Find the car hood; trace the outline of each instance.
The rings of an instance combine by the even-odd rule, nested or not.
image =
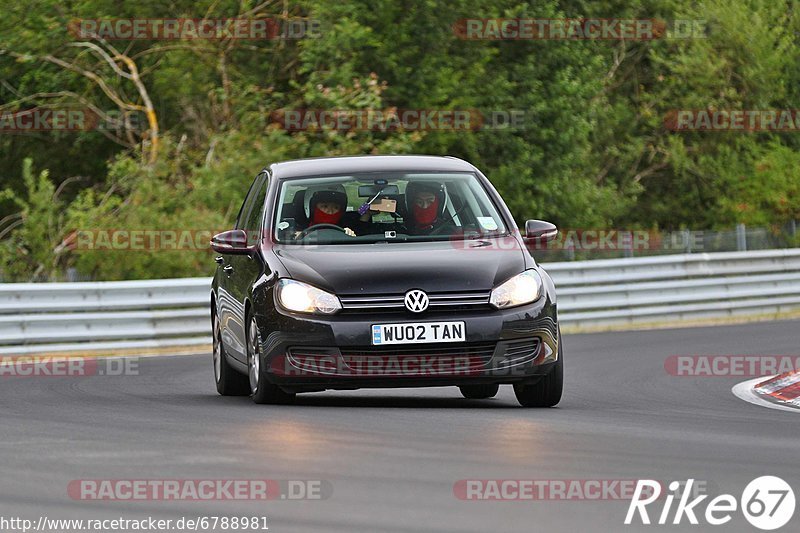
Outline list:
[[[525,269],[524,252],[516,239],[504,238],[499,240],[464,241],[330,245],[311,247],[277,245],[272,249],[293,278],[341,295],[402,293],[414,287],[429,292],[489,290]]]

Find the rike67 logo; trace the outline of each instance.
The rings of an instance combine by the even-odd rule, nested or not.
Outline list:
[[[645,525],[653,523],[678,525],[684,523],[684,518],[689,524],[697,525],[704,519],[705,524],[717,526],[726,524],[732,520],[734,514],[740,509],[745,518],[752,526],[765,531],[777,530],[787,524],[793,516],[796,502],[794,493],[790,485],[781,478],[773,476],[762,476],[749,483],[738,500],[731,494],[722,494],[705,503],[705,510],[701,513],[702,505],[709,495],[699,495],[690,500],[695,479],[689,479],[685,483],[674,481],[669,484],[669,493],[662,499],[662,485],[656,480],[639,480],[624,522],[627,525],[640,522]],[[663,499],[663,506],[659,514],[655,504],[649,511],[657,511],[652,520],[647,507]],[[673,511],[673,504],[677,498],[678,502]]]

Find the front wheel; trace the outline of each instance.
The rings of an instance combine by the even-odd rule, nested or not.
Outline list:
[[[552,407],[558,404],[561,400],[563,388],[563,352],[560,331],[559,338],[558,359],[550,373],[545,376],[534,384],[515,384],[514,389],[515,395],[520,404],[525,407]]]
[[[214,311],[212,316],[213,340],[213,355],[212,355],[216,388],[219,394],[225,396],[243,396],[249,394],[249,388],[246,376],[243,375],[232,368],[228,362],[222,341],[219,319]]]
[[[248,374],[251,397],[256,404],[285,404],[293,402],[295,398],[295,394],[288,393],[268,381],[266,377],[266,369],[262,359],[260,338],[255,317],[256,316],[252,316],[249,322],[247,334],[248,341],[247,346],[248,370]]]
[[[477,385],[471,385],[459,386],[462,395],[468,399],[484,399],[493,398],[499,391],[499,384],[479,384]]]

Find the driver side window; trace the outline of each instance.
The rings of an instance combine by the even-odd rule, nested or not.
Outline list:
[[[237,219],[236,229],[243,229],[247,232],[248,240],[248,245],[253,245],[261,239],[261,234],[266,192],[269,181],[269,177],[266,172],[262,172],[256,179],[250,189]]]

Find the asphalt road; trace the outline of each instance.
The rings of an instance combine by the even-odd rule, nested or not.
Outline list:
[[[654,530],[755,531],[738,512],[726,527],[623,527],[628,501],[465,501],[454,497],[454,482],[464,479],[611,480],[619,479],[704,480],[711,492],[739,495],[750,480],[763,475],[778,475],[790,483],[800,497],[799,420],[797,414],[757,407],[734,397],[729,389],[744,378],[673,377],[664,370],[664,360],[672,354],[799,354],[800,320],[708,328],[577,335],[565,335],[566,391],[559,408],[540,410],[519,408],[510,387],[503,387],[495,400],[463,400],[456,388],[328,392],[303,395],[295,406],[256,406],[247,398],[222,398],[213,391],[211,355],[139,359],[137,375],[112,376],[0,378],[0,517],[111,518],[226,516],[266,516],[270,531],[650,531]],[[251,502],[84,501],[71,499],[67,491],[70,481],[82,479],[213,479],[323,480],[333,492],[327,500]],[[798,531],[800,508],[786,530]]]

